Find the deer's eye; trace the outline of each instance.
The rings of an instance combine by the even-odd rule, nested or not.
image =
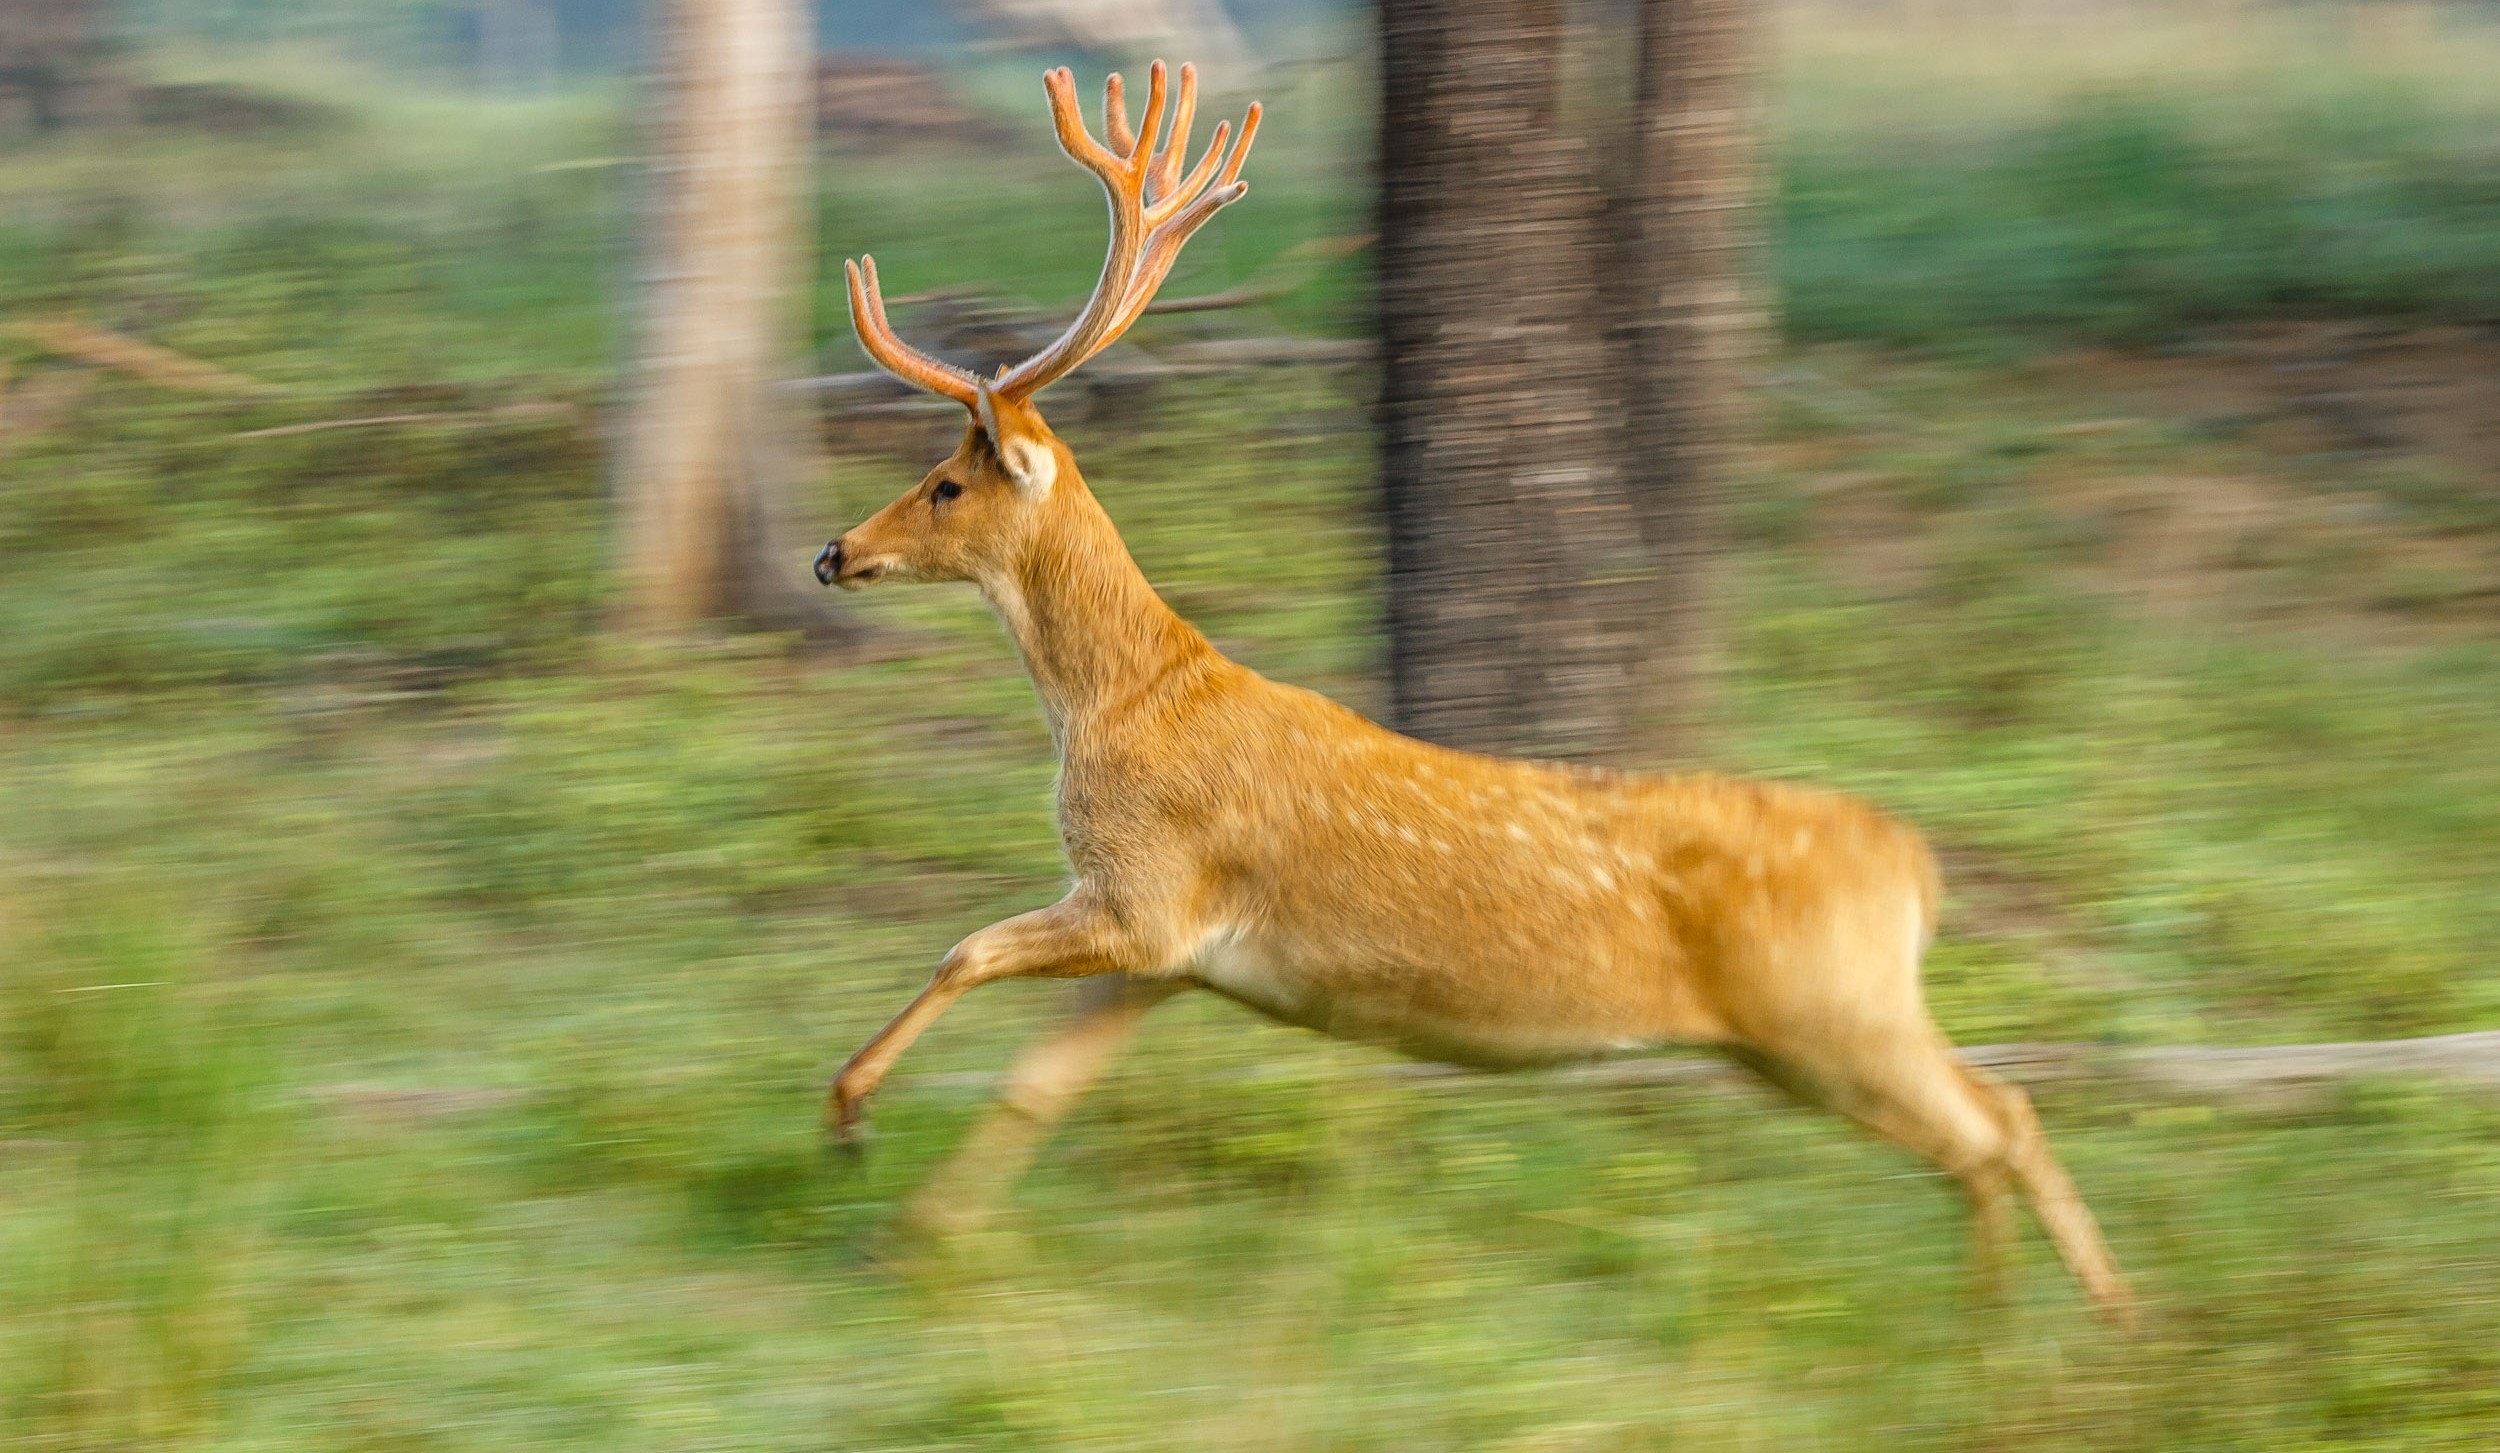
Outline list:
[[[933,499],[940,502],[953,500],[962,494],[963,488],[961,484],[952,480],[942,480],[933,489]]]

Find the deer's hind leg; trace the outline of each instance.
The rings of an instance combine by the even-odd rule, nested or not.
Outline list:
[[[1843,1115],[1938,1166],[1958,1181],[1971,1208],[1975,1270],[1984,1293],[1993,1299],[2003,1295],[2005,1261],[2013,1233],[2006,1135],[1998,1115],[1963,1086],[1949,1049],[1936,1040],[1935,1046],[1862,1042],[1847,1051],[1784,1046],[1772,1050],[1753,1045],[1734,1051],[1734,1057],[1801,1101]]]
[[[2051,1152],[2026,1092],[1956,1058],[1955,1066],[1975,1094],[1994,1104],[2007,1136],[2006,1162],[2063,1261],[2105,1317],[2124,1327],[2135,1327],[2139,1314],[2132,1294],[2109,1252],[2092,1215],[2064,1169]]]
[[[2013,1235],[2011,1192],[2017,1184],[2030,1197],[2057,1249],[2101,1314],[2124,1325],[2132,1320],[2132,1300],[2079,1196],[2049,1151],[2024,1092],[1968,1067],[1922,1014],[1897,1032],[1742,1051],[1737,1056],[1791,1093],[1852,1119],[1933,1163],[1959,1181],[1972,1209],[1975,1259],[1983,1288],[1992,1298],[2002,1296],[2005,1260]]]
[[[1074,1013],[1066,1024],[1022,1052],[1008,1072],[997,1101],[956,1152],[912,1197],[902,1215],[914,1230],[941,1236],[976,1229],[1006,1196],[1060,1121],[1101,1077],[1149,1011],[1186,986],[1181,982],[1113,975],[1082,982],[1073,997]]]

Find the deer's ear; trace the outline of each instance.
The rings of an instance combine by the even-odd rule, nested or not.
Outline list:
[[[975,412],[980,427],[995,452],[1005,473],[1022,490],[1034,496],[1046,495],[1055,482],[1056,460],[1046,434],[1030,424],[1019,405],[1002,405],[986,385],[978,391]]]

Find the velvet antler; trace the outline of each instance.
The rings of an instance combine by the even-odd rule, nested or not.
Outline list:
[[[1167,68],[1155,61],[1141,128],[1130,129],[1121,77],[1114,72],[1105,82],[1103,143],[1085,129],[1071,72],[1062,67],[1046,73],[1045,84],[1058,141],[1069,157],[1097,177],[1105,189],[1111,216],[1110,240],[1101,276],[1081,313],[1054,342],[985,385],[1002,398],[1023,401],[1115,341],[1139,317],[1170,270],[1186,240],[1218,210],[1247,193],[1240,176],[1263,110],[1254,102],[1228,154],[1229,123],[1220,123],[1196,166],[1183,170],[1195,110],[1197,78],[1194,65],[1181,66],[1177,95],[1167,94]],[[976,375],[912,349],[895,335],[885,315],[872,258],[845,264],[854,326],[863,347],[876,363],[906,382],[974,407],[984,383]]]

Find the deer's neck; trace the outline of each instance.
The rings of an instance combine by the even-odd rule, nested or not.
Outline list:
[[[1064,502],[1060,522],[1018,565],[982,586],[1018,646],[1063,753],[1070,733],[1149,694],[1173,675],[1212,654],[1212,646],[1158,597],[1130,555],[1109,518],[1080,483],[1068,479],[1077,496]]]

